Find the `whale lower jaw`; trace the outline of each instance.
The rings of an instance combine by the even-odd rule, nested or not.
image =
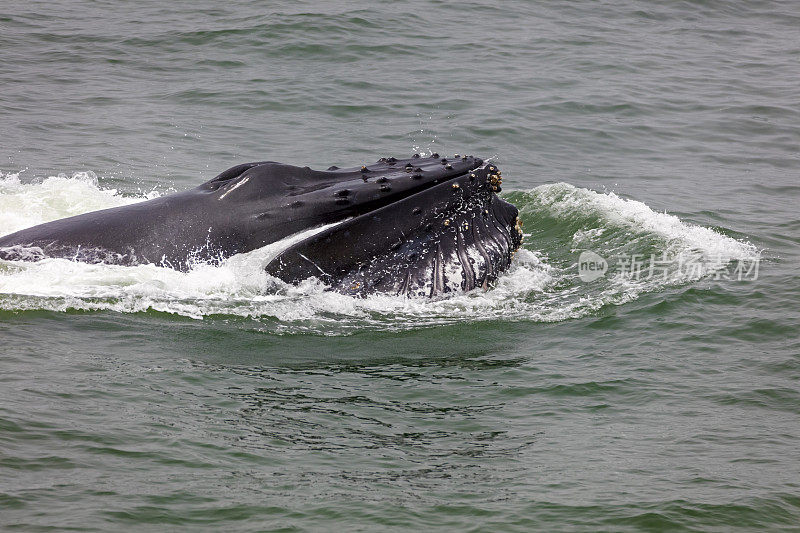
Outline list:
[[[340,293],[361,296],[378,292],[414,297],[432,297],[479,288],[487,288],[509,265],[522,240],[517,208],[496,196],[500,184],[499,172],[494,165],[487,165],[376,210],[345,221],[318,233],[286,249],[266,266],[268,273],[291,284],[312,277],[318,278]]]

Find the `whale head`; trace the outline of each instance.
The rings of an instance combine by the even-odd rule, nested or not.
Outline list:
[[[221,212],[229,200],[250,205],[248,238],[251,249],[289,235],[325,224],[333,225],[285,249],[265,267],[268,273],[291,284],[313,277],[318,278],[339,292],[360,296],[377,292],[417,297],[431,297],[488,286],[508,267],[522,239],[517,208],[497,196],[502,182],[501,171],[494,165],[475,157],[458,155],[448,158],[434,154],[430,157],[415,156],[407,159],[382,158],[375,163],[342,169],[335,167],[320,171],[272,162],[249,163],[230,169],[200,187],[218,199]]]

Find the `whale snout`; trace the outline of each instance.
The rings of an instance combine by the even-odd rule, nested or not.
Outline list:
[[[334,181],[330,186],[312,191],[305,196],[308,202],[331,202],[350,216],[364,213],[403,199],[411,195],[436,186],[442,183],[467,174],[483,165],[483,161],[473,156],[441,157],[437,154],[425,157],[420,156],[406,159],[399,159],[392,157],[384,157],[371,164],[364,164],[359,167],[343,169],[332,167],[330,179]]]
[[[381,292],[414,297],[434,297],[449,293],[488,287],[510,264],[522,241],[517,208],[497,196],[502,184],[502,175],[496,165],[469,156],[458,156],[451,158],[436,158],[437,166],[426,165],[429,173],[439,172],[418,188],[408,187],[407,193],[394,200],[330,228],[287,249],[267,266],[267,272],[292,284],[310,277],[320,278],[334,289],[348,294],[359,295]],[[411,163],[422,158],[407,160],[385,160],[389,167]],[[384,183],[402,179],[390,171]]]

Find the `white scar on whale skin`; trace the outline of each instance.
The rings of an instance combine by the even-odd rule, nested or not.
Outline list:
[[[317,268],[322,274],[327,275],[328,275],[325,271],[318,266],[315,262],[311,260],[306,256],[298,252],[298,255],[309,262]]]
[[[242,180],[235,184],[228,190],[219,197],[219,200],[223,200],[225,197],[236,189],[244,184],[250,180],[249,176],[242,179]]]

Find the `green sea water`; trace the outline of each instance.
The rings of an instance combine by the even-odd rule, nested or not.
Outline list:
[[[472,153],[497,163],[504,172],[503,197],[519,206],[527,237],[511,268],[492,289],[432,302],[377,296],[359,300],[332,293],[316,282],[279,287],[262,272],[266,249],[181,273],[154,265],[119,267],[54,259],[31,263],[0,261],[0,530],[408,531],[667,531],[800,530],[800,128],[800,5],[793,1],[573,2],[199,2],[11,1],[0,5],[0,235],[60,217],[138,201],[195,186],[237,163],[269,159],[318,168],[359,165],[389,155]],[[588,251],[607,261],[605,275],[586,281],[579,257]]]

